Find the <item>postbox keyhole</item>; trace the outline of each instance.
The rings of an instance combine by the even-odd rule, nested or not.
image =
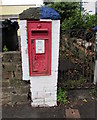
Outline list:
[[[36,54],[35,56],[35,60],[37,60]]]
[[[34,41],[32,39],[31,41],[32,45]]]

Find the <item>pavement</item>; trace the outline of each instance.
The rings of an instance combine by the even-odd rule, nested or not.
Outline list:
[[[2,114],[3,118],[61,118],[61,117],[65,118],[65,109],[63,108],[57,107],[43,108],[33,108],[29,105],[17,105],[13,107],[7,106],[8,107],[3,107],[2,113],[4,114]]]
[[[67,100],[67,104],[65,105],[62,104],[58,106],[54,107],[42,108],[44,107],[40,108],[34,108],[30,106],[30,102],[29,104],[19,105],[9,106],[5,105],[7,106],[2,106],[2,120],[15,120],[13,119],[17,120],[21,118],[25,120],[29,120],[30,119],[32,120],[32,118],[54,118],[52,119],[56,118],[60,119],[58,118],[72,118],[73,119],[78,118],[82,118],[80,119],[86,118],[87,120],[91,119],[92,120],[94,119],[95,120],[97,119],[97,98],[93,96],[92,90],[70,90],[69,92],[68,90]]]

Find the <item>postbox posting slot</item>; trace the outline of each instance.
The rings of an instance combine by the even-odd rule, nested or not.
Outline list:
[[[32,36],[41,35],[39,34],[44,35],[48,35],[48,29],[33,29],[31,30]]]

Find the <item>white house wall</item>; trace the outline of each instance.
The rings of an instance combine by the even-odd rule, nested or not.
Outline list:
[[[22,0],[0,0],[2,1],[2,5],[30,5],[34,4],[39,5],[43,5],[43,0],[24,0],[26,1]]]
[[[95,66],[94,77],[94,84],[97,84],[97,59],[95,62]]]
[[[86,12],[87,12],[92,15],[96,13],[96,6],[95,1],[82,0],[83,4],[83,6],[82,6]]]

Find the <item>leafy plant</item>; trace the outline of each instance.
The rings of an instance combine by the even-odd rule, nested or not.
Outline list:
[[[7,49],[6,45],[4,45],[3,51],[6,52],[8,51],[8,47]]]
[[[66,99],[66,91],[64,90],[60,87],[58,89],[57,100],[60,104],[62,104],[60,103],[66,104],[67,100]]]
[[[97,15],[90,15],[83,9],[84,8],[80,9],[80,3],[78,2],[72,2],[74,3],[70,2],[55,2],[57,3],[51,2],[45,2],[44,4],[50,7],[55,9],[60,15],[61,25],[61,33],[65,31],[65,32],[70,30],[73,29],[90,29],[97,25]]]
[[[46,4],[47,6],[52,8],[56,10],[60,15],[61,24],[64,20],[65,19],[67,19],[75,14],[75,9],[79,7],[79,3],[75,2],[44,2],[45,6]]]
[[[96,20],[97,22],[97,17],[94,15],[90,15],[87,13],[83,14],[85,15],[80,15],[80,13],[79,9],[76,9],[75,15],[70,17],[69,18],[64,20],[61,25],[62,31],[68,31],[72,29],[90,29],[97,25]]]

